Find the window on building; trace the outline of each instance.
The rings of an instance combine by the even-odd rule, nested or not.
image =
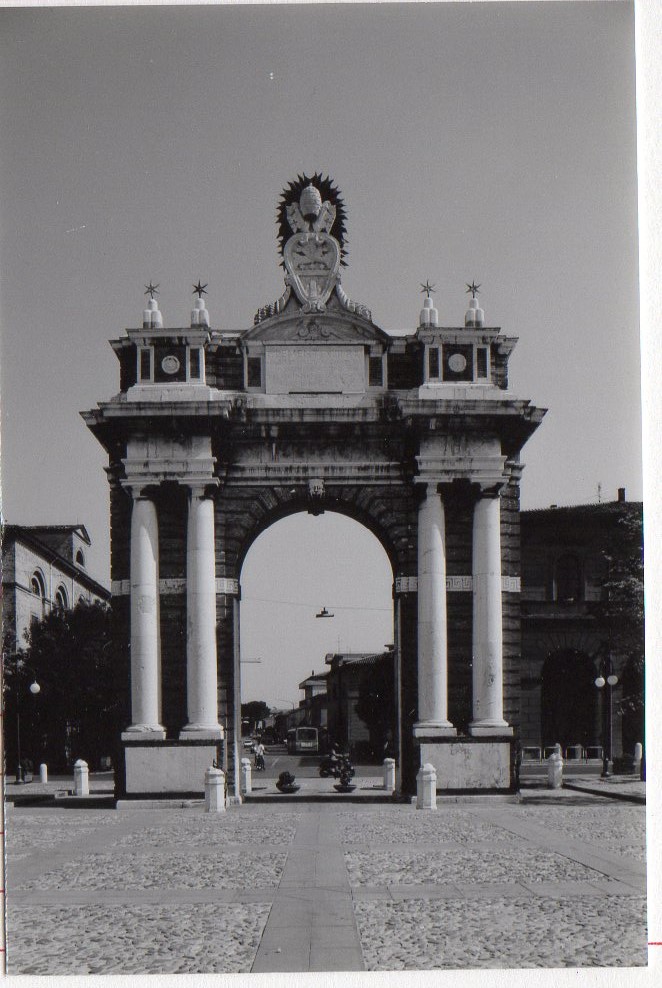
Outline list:
[[[582,599],[581,567],[579,559],[573,555],[567,554],[560,557],[557,561],[555,571],[555,591],[556,601],[570,603]]]
[[[201,370],[200,349],[196,347],[190,349],[189,354],[189,376],[191,380],[199,380],[201,376]]]
[[[476,347],[476,380],[486,380],[488,377],[488,351],[487,347]]]
[[[46,594],[45,589],[45,582],[43,576],[39,571],[35,571],[31,578],[31,591],[33,595],[39,599],[39,609],[36,615],[33,611],[32,617],[37,617],[37,620],[42,619],[45,615]]]
[[[150,348],[142,348],[139,352],[140,361],[139,366],[139,377],[140,381],[150,381],[152,376],[152,354]]]
[[[383,362],[381,356],[369,356],[369,387],[381,387],[383,383]]]
[[[428,380],[438,380],[440,377],[440,362],[439,347],[430,347],[428,351]]]
[[[55,605],[58,610],[68,610],[68,598],[66,589],[62,584],[56,589],[55,600]]]
[[[82,567],[85,567],[85,558],[82,550],[78,549],[75,555],[75,560],[76,564]]]
[[[262,385],[262,359],[259,357],[247,357],[247,379],[246,386],[249,388],[260,388]]]

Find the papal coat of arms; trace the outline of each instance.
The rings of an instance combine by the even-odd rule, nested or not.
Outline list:
[[[301,175],[284,190],[278,209],[279,245],[286,273],[284,294],[278,301],[259,310],[255,318],[256,324],[283,311],[294,292],[304,314],[324,312],[333,292],[343,308],[370,319],[370,312],[365,306],[351,301],[345,294],[341,286],[340,268],[345,265],[345,210],[338,191],[329,178],[316,174],[311,178]]]
[[[303,312],[316,312],[323,311],[336,282],[341,260],[341,252],[339,242],[329,234],[336,217],[336,208],[328,201],[322,201],[321,192],[311,183],[303,189],[299,201],[287,205],[287,220],[293,233],[283,246],[283,258],[289,281],[303,307]]]

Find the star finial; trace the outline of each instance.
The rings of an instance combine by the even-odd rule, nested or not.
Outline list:
[[[203,294],[207,294],[207,282],[203,285],[199,279],[198,283],[193,286],[193,294],[197,294],[201,299]]]
[[[479,294],[480,284],[476,285],[474,280],[471,284],[465,283],[467,285],[466,290],[467,293],[471,293],[473,299],[477,294]]]
[[[434,284],[431,286],[428,279],[425,284],[421,283],[421,292],[424,292],[429,299],[431,294],[435,292]]]
[[[153,299],[155,295],[159,293],[158,290],[159,285],[154,285],[150,282],[146,287],[145,295],[149,294],[151,299]]]

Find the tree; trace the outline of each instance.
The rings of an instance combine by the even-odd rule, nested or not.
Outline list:
[[[267,719],[271,715],[271,710],[268,704],[264,701],[250,701],[241,705],[241,710],[242,724],[245,720],[249,722],[249,734],[255,733],[259,722]]]
[[[623,693],[619,706],[623,717],[624,750],[632,750],[635,741],[643,741],[644,722],[644,574],[643,529],[642,507],[639,503],[618,504],[618,511],[609,530],[603,549],[607,575],[602,585],[602,599],[593,610],[605,633],[604,649],[619,660],[619,665],[623,671],[621,678]]]
[[[355,708],[357,714],[366,725],[370,736],[370,743],[374,756],[381,760],[392,745],[394,736],[395,708],[393,653],[387,653],[374,664],[368,667],[359,684],[358,699]]]
[[[26,649],[13,655],[6,663],[5,687],[7,712],[15,714],[18,700],[21,716],[21,750],[36,764],[43,760],[56,769],[69,769],[78,758],[84,758],[92,768],[97,768],[101,757],[115,754],[121,731],[128,721],[128,652],[112,641],[110,608],[100,603],[80,602],[72,611],[54,610],[26,633]],[[13,731],[7,730],[8,761],[15,755]],[[29,693],[29,682],[39,682],[40,691],[34,698]]]

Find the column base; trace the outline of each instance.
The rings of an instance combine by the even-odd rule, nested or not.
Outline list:
[[[496,737],[512,736],[515,730],[504,721],[495,721],[481,721],[469,724],[468,729],[468,735],[476,737]]]
[[[189,798],[203,797],[205,773],[210,766],[223,763],[223,742],[219,739],[155,740],[149,735],[139,736],[135,734],[123,742],[124,752],[124,766],[118,782],[118,795],[125,799],[162,799],[170,797]]]
[[[182,740],[193,740],[197,739],[212,740],[224,739],[224,733],[223,728],[219,725],[203,725],[191,724],[186,726],[180,731],[179,738]]]
[[[423,737],[427,738],[448,737],[453,737],[457,736],[457,729],[448,721],[423,721],[413,724],[413,735],[417,738]]]
[[[420,765],[431,763],[437,772],[436,790],[452,794],[476,794],[494,792],[515,792],[517,788],[514,753],[514,739],[507,737],[493,735],[489,738],[461,736],[457,738],[423,739],[420,743]]]
[[[132,725],[122,732],[120,737],[122,741],[133,740],[143,740],[147,741],[154,740],[164,740],[166,736],[165,728],[160,725],[151,726],[145,725]]]

